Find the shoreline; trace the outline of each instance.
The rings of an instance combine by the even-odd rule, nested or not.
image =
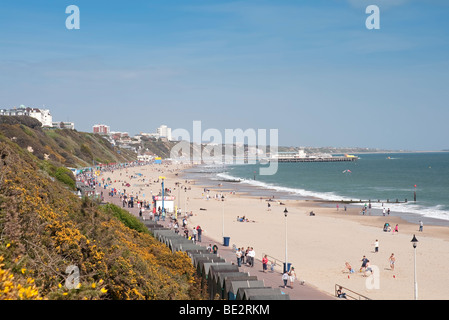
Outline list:
[[[232,185],[237,186],[235,190],[243,189],[250,196],[258,197],[262,196],[263,197],[268,195],[272,196],[276,195],[276,198],[286,200],[291,199],[308,202],[312,205],[316,205],[326,207],[336,207],[337,203],[341,207],[346,206],[349,208],[358,208],[360,213],[364,204],[370,201],[331,200],[322,198],[318,196],[304,196],[297,194],[292,194],[291,192],[278,190],[269,186],[263,187],[253,185],[247,182],[231,182],[224,179],[222,180],[216,180],[216,183],[221,183],[228,186]],[[392,215],[385,216],[386,220],[392,217],[400,217],[403,223],[419,224],[419,220],[423,222],[425,226],[440,226],[449,227],[449,219],[444,219],[436,217],[430,217],[413,212],[407,211],[395,211],[393,207],[399,203],[393,202],[385,202],[371,201],[373,206],[370,211],[371,211],[372,215],[382,215],[382,208],[392,208]],[[214,181],[207,178],[197,179],[199,178],[193,176],[201,172],[196,171],[194,172],[183,172],[184,177],[191,175],[194,177],[188,177],[200,183],[204,183],[207,185]],[[378,207],[379,203],[382,203],[382,207]],[[408,203],[414,204],[413,200]]]
[[[449,261],[449,228],[445,226],[433,226],[425,224],[423,233],[418,231],[418,225],[404,221],[401,217],[391,216],[387,218],[391,226],[399,223],[399,232],[394,235],[390,232],[383,232],[382,228],[386,218],[381,215],[360,215],[360,208],[348,206],[347,211],[341,209],[337,211],[333,205],[322,202],[275,198],[269,212],[267,208],[267,197],[262,198],[243,191],[231,192],[238,189],[228,185],[219,186],[217,181],[202,182],[186,178],[186,170],[194,166],[175,164],[150,165],[126,169],[126,180],[134,172],[141,172],[147,181],[152,181],[147,187],[130,187],[125,191],[137,194],[150,194],[160,190],[161,184],[153,182],[161,175],[165,175],[165,186],[172,189],[172,196],[181,198],[174,201],[181,206],[183,212],[193,212],[189,219],[189,226],[201,225],[205,235],[221,242],[223,236],[230,237],[230,246],[244,247],[253,246],[258,260],[264,253],[284,262],[288,251],[288,262],[294,266],[300,280],[304,280],[324,292],[333,294],[336,283],[373,299],[413,299],[413,249],[410,241],[415,233],[418,239],[417,262],[420,295],[421,299],[449,299],[447,289],[449,285],[447,261]],[[366,277],[361,273],[350,274],[343,271],[346,260],[358,271],[363,254],[369,258],[379,280],[379,288],[370,287],[367,282],[374,277]],[[397,259],[395,270],[391,270],[388,262],[389,256],[394,252]],[[376,254],[372,245],[376,239],[380,241],[380,251]],[[253,222],[238,222],[236,216],[244,216]],[[219,194],[224,194],[225,202],[214,199]],[[120,177],[118,169],[112,176],[113,182]],[[111,183],[112,188],[123,189],[120,183]],[[176,187],[177,183],[189,189],[182,191]],[[209,189],[210,199],[205,199],[205,188]],[[111,172],[103,172],[102,177],[111,176]],[[288,208],[288,217],[284,218],[284,208]],[[313,209],[315,216],[308,216]]]
[[[418,222],[411,222],[410,220],[422,219],[425,223],[424,228],[432,228],[433,232],[432,236],[436,236],[441,239],[449,241],[449,221],[435,218],[422,217],[417,214],[404,212],[400,213],[396,213],[388,216],[383,216],[380,209],[376,208],[371,209],[372,214],[361,215],[362,203],[359,206],[353,203],[347,205],[346,211],[340,206],[338,212],[335,207],[337,203],[343,205],[342,201],[331,201],[323,199],[300,199],[296,200],[284,198],[280,194],[279,197],[275,197],[275,202],[281,202],[285,204],[283,207],[294,207],[314,211],[322,211],[320,213],[329,217],[343,219],[348,219],[364,225],[381,229],[386,219],[392,226],[399,224],[401,227],[406,226],[407,231],[411,232],[415,229],[417,235],[419,232]],[[218,192],[224,190],[230,191],[234,189],[221,189],[210,184],[205,184],[200,181],[188,178],[189,181],[194,181],[196,186],[203,188],[207,187],[214,191]],[[245,192],[236,192],[235,196],[243,199],[250,198],[259,201],[261,196]],[[257,190],[258,188],[254,186],[249,186],[246,188]],[[186,178],[187,174],[183,171],[182,178]],[[263,201],[267,201],[268,198],[262,196]],[[274,190],[272,193],[282,193],[282,192]]]

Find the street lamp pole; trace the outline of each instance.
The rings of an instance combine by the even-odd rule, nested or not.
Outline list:
[[[286,207],[284,211],[285,221],[285,262],[284,271],[288,271],[288,261],[287,246],[287,238],[288,240],[287,233],[287,219],[288,211]]]
[[[159,178],[162,180],[161,186],[162,190],[162,211],[161,213],[163,218],[165,216],[164,203],[164,191],[165,193],[164,183],[165,177],[160,176]]]
[[[223,194],[221,198],[222,202],[222,236],[224,240],[224,233],[225,235],[224,230],[224,196]]]
[[[416,270],[416,249],[418,240],[416,239],[415,235],[413,235],[413,239],[411,241],[413,245],[414,251],[414,299],[417,300],[418,300],[418,288]]]

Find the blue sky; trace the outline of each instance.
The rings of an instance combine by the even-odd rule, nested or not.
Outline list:
[[[417,150],[448,149],[449,89],[449,2],[433,0],[331,0],[323,1],[253,0],[237,1],[207,0],[125,1],[18,1],[0,0],[0,108],[24,105],[51,108],[54,120],[74,121],[78,131],[91,131],[92,124],[107,123],[113,131],[154,132],[160,124],[192,131],[192,120],[202,120],[202,129],[279,129],[279,145],[306,146],[343,146]],[[78,5],[81,15],[81,30],[67,30],[65,8],[70,4]],[[367,30],[365,8],[372,3],[380,7],[380,30]]]

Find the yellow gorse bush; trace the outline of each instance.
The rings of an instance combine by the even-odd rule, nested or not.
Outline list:
[[[107,208],[100,209],[98,205],[87,199],[81,201],[73,194],[59,183],[53,181],[40,172],[31,154],[22,154],[6,143],[0,141],[0,154],[7,155],[0,165],[4,179],[0,181],[0,229],[4,230],[5,244],[0,246],[0,254],[9,268],[0,269],[0,299],[178,299],[202,299],[200,293],[195,289],[198,282],[195,276],[195,271],[186,253],[174,253],[149,234],[130,229],[110,213]],[[78,266],[80,275],[80,287],[69,290],[64,284],[68,275],[64,272],[69,265]]]
[[[21,280],[17,280],[11,270],[7,270],[3,269],[4,265],[3,263],[4,257],[0,255],[0,300],[40,300],[42,299],[37,288],[34,284],[34,279],[29,277],[28,277],[24,283]]]

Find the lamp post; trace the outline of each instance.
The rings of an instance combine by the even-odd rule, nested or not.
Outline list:
[[[165,177],[160,176],[159,178],[162,180],[161,186],[162,184],[162,212],[161,210],[162,217],[163,222],[165,219],[164,220],[165,215],[164,200],[164,191],[165,193],[164,183]]]
[[[222,202],[222,236],[224,239],[224,196],[223,194],[221,198]]]
[[[417,300],[418,300],[418,288],[416,272],[416,249],[418,240],[416,238],[414,234],[413,237],[411,241],[413,245],[414,251],[414,299]]]
[[[288,264],[287,246],[287,219],[288,211],[286,207],[284,211],[285,221],[285,257],[284,272],[289,271]]]
[[[225,199],[224,195],[221,196],[222,206],[222,229],[223,245],[225,246],[229,246],[229,237],[225,237],[224,228],[224,199]]]
[[[185,209],[185,213],[187,216],[187,196],[186,191],[187,193],[187,187],[184,187],[185,195],[185,207],[184,205]]]

